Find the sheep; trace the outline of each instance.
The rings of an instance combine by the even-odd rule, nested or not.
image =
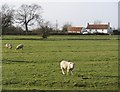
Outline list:
[[[12,49],[12,44],[8,43],[4,46],[7,48]]]
[[[22,49],[23,50],[24,45],[23,44],[19,44],[19,46],[18,44],[15,50]]]
[[[74,64],[75,63],[71,62],[65,60],[62,60],[60,63],[60,67],[62,71],[63,76],[65,73],[64,71],[67,70],[67,76],[70,71],[71,75],[73,75],[72,71],[74,68]]]

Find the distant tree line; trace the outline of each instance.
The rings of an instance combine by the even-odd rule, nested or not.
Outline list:
[[[113,32],[114,35],[120,35],[120,29],[114,29]]]
[[[70,26],[72,26],[72,24],[68,22],[64,24],[63,25],[62,30],[58,30],[57,28],[57,31],[55,27],[51,25],[50,21],[47,21],[43,19],[41,15],[42,15],[43,10],[41,6],[36,4],[26,5],[28,4],[23,4],[17,9],[15,9],[11,7],[6,4],[5,4],[3,5],[2,6],[0,12],[0,20],[2,20],[1,23],[2,35],[40,35],[44,38],[46,38],[51,34],[67,34],[67,28]],[[120,31],[116,30],[113,30],[113,34],[117,34],[116,35],[120,34]],[[36,27],[36,28],[33,27],[37,26]]]
[[[70,26],[72,25],[68,23],[67,23],[63,25],[62,31],[58,30],[57,30],[53,27],[49,21],[45,21],[42,17],[41,14],[43,11],[42,7],[40,5],[34,4],[29,5],[25,4],[23,4],[17,9],[15,9],[11,7],[6,4],[5,4],[3,5],[2,6],[0,12],[1,16],[0,17],[2,21],[1,20],[2,29],[2,33],[0,34],[5,35],[42,35],[43,38],[47,38],[47,37],[49,34],[62,33],[60,32],[65,33],[67,31],[67,27]],[[29,27],[33,27],[36,26],[36,28],[29,29],[31,28]]]

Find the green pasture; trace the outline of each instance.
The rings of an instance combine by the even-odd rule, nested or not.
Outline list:
[[[66,36],[60,35],[62,36],[51,36],[47,38],[49,39],[42,40],[42,38],[38,36],[3,36],[2,45],[2,86],[3,90],[31,90],[35,89],[40,90],[118,90],[118,37],[116,36],[108,36],[110,35],[103,36],[87,35],[83,36],[79,35],[75,36]],[[73,75],[62,75],[59,65],[59,64],[62,59],[69,60],[75,63],[75,68],[73,72]],[[24,49],[22,50],[15,50],[15,47],[20,43],[24,44]],[[5,43],[9,43],[13,44],[13,48],[9,49],[5,48]]]

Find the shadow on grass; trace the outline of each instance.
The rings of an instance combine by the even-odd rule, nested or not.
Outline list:
[[[2,63],[8,63],[6,64],[13,63],[32,63],[30,61],[24,60],[2,60]]]

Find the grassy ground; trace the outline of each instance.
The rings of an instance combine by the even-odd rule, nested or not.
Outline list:
[[[52,90],[56,89],[65,90],[117,90],[118,88],[118,40],[117,36],[52,36],[47,39],[49,40],[35,40],[35,39],[39,39],[39,36],[3,36],[2,47],[2,54],[3,60],[2,67],[3,71],[2,73],[3,79],[2,83],[3,85],[3,89],[14,90],[27,90],[32,89],[45,90],[47,89]],[[59,65],[60,60],[63,60],[61,59],[70,60],[75,63],[74,75],[72,76],[68,75],[62,75]],[[20,50],[16,51],[15,48],[17,44],[18,44],[21,43],[25,45],[24,50]],[[3,46],[7,43],[11,43],[13,44],[13,48],[12,50],[8,49]],[[21,40],[24,38],[34,38],[34,40],[33,39],[29,40]],[[88,40],[89,39],[95,39],[94,40],[92,40]],[[98,39],[100,40],[95,40],[96,39]]]

